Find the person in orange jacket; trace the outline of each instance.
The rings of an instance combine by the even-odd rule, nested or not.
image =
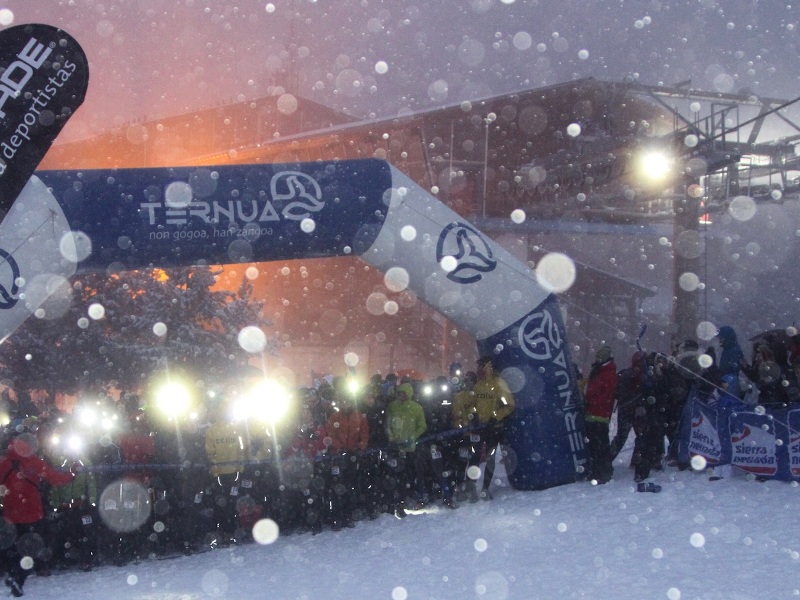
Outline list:
[[[325,429],[330,439],[329,452],[334,454],[344,452],[354,452],[360,450],[365,450],[369,441],[369,426],[365,415],[356,408],[354,400],[346,396],[339,396],[336,401],[338,410],[331,414],[326,423]]]
[[[44,512],[43,501],[39,486],[45,482],[57,487],[70,483],[74,477],[73,472],[64,472],[57,470],[36,454],[38,449],[38,443],[35,436],[27,431],[14,437],[9,444],[7,453],[0,461],[0,484],[3,494],[3,528],[9,530],[3,532],[2,539],[14,539],[11,547],[3,549],[0,560],[7,574],[5,582],[14,597],[22,597],[25,579],[32,572],[32,568],[23,568],[22,564],[23,558],[29,557],[36,561],[40,559],[39,554],[45,551],[44,532]]]

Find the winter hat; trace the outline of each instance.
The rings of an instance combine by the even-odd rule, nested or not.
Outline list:
[[[404,383],[399,385],[397,389],[397,393],[405,393],[408,399],[413,399],[414,393],[413,386],[409,383]]]
[[[612,355],[611,349],[608,345],[604,345],[597,351],[595,357],[596,361],[600,363],[604,363],[611,359]]]
[[[10,442],[9,447],[20,456],[25,457],[34,456],[38,449],[38,443],[34,435],[27,431],[15,436]]]
[[[683,351],[695,351],[699,349],[699,345],[698,342],[692,339],[686,339],[683,344]]]
[[[646,353],[642,351],[637,351],[632,355],[631,362],[631,367],[635,369],[643,369],[644,366],[646,366]]]
[[[720,327],[717,333],[717,337],[719,338],[721,346],[725,347],[727,346],[731,346],[737,343],[737,336],[733,328],[730,326],[725,325],[725,326]]]

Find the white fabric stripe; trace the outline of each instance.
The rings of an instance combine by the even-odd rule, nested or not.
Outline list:
[[[64,236],[70,232],[70,227],[58,202],[40,179],[33,175],[23,189],[0,226],[0,249],[9,254],[11,258],[0,257],[0,283],[12,299],[0,297],[0,340],[4,340],[41,306],[50,295],[76,271],[76,260],[68,260],[65,256],[76,258],[76,248],[72,236]]]
[[[405,270],[408,277],[408,287],[428,304],[480,340],[498,333],[526,315],[543,301],[550,293],[537,283],[533,271],[432,196],[400,171],[392,167],[392,191],[386,193],[387,213],[385,222],[375,242],[360,258],[387,273],[394,267]],[[449,258],[439,261],[436,248],[441,245],[441,255]],[[448,270],[457,280],[448,279]],[[439,240],[447,228],[445,240]],[[456,264],[461,267],[452,270]]]

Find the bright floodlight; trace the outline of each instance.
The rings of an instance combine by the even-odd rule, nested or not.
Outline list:
[[[639,162],[639,170],[642,175],[652,181],[659,181],[664,179],[667,175],[670,169],[668,157],[664,153],[656,151],[649,151],[641,156]]]
[[[238,399],[234,405],[234,418],[241,420],[254,418],[271,423],[279,421],[289,409],[290,399],[288,392],[283,386],[269,379],[263,379],[254,385],[245,395]]]
[[[360,389],[360,383],[355,379],[350,378],[347,382],[347,388],[351,395],[356,395]]]
[[[156,397],[157,404],[162,411],[170,417],[176,417],[185,413],[189,407],[190,403],[190,395],[188,390],[183,384],[176,382],[168,382],[161,387],[158,391]]]
[[[73,435],[68,438],[67,442],[67,446],[69,450],[76,453],[81,451],[83,445],[83,441],[78,435]]]
[[[96,424],[99,418],[97,411],[93,407],[85,406],[80,412],[79,417],[82,424],[88,427],[91,427]]]

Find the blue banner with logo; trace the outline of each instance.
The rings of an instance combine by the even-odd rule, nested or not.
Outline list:
[[[774,418],[770,415],[747,412],[738,412],[730,414],[729,423],[731,450],[731,464],[745,471],[759,475],[772,477],[776,475],[778,471],[776,432]]]
[[[78,266],[79,271],[96,271],[112,267],[119,270],[204,264],[221,264],[346,255],[372,243],[384,219],[383,193],[392,183],[387,163],[376,160],[317,163],[145,169],[122,169],[87,171],[46,171],[37,174],[59,200],[71,226],[92,244]]]
[[[391,187],[391,173],[387,162],[376,160],[292,164],[72,171],[49,171],[36,173],[60,202],[65,216],[78,236],[89,244],[77,265],[80,272],[210,264],[224,264],[347,255],[370,245],[380,230],[385,214],[384,192]]]
[[[555,296],[551,295],[533,311],[506,329],[478,343],[481,354],[494,355],[499,371],[515,393],[517,408],[509,417],[505,432],[506,441],[517,454],[507,464],[513,464],[515,468],[507,468],[510,483],[519,489],[541,489],[564,483],[565,477],[579,478],[588,470],[588,451],[584,442],[584,420],[571,357],[559,306]]]
[[[724,406],[709,406],[699,394],[693,392],[687,401],[682,418],[679,457],[682,462],[689,462],[693,456],[704,456],[709,466],[731,464],[741,470],[759,477],[787,480],[800,479],[800,409],[759,407],[753,410],[737,410]]]
[[[789,410],[787,416],[788,444],[788,455],[790,476],[793,478],[800,478],[800,410]]]
[[[704,457],[708,465],[713,465],[727,464],[729,461],[723,450],[722,438],[720,434],[719,422],[726,417],[717,409],[697,401],[692,404],[688,449],[690,454]]]

